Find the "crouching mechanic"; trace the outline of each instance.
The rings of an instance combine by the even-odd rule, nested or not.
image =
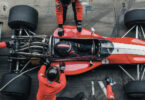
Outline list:
[[[39,87],[37,95],[37,100],[56,100],[56,94],[60,92],[61,90],[65,88],[66,84],[66,78],[64,73],[64,69],[65,65],[63,62],[60,66],[60,68],[59,68],[55,66],[50,67],[45,65],[42,65],[38,73]],[[48,69],[45,68],[47,67]]]
[[[65,63],[61,63],[63,64],[60,64],[60,68],[59,68],[55,66],[50,67],[48,65],[47,67],[49,67],[47,70],[46,68],[46,65],[42,65],[38,73],[39,87],[37,95],[37,100],[82,100],[84,97],[85,96],[83,92],[81,92],[78,94],[73,98],[64,97],[60,97],[56,98],[56,94],[60,92],[66,85],[66,78],[64,72],[65,67]]]
[[[70,5],[72,2],[72,4],[74,15],[75,22],[76,22],[77,29],[80,33],[82,30],[82,25],[83,11],[83,7],[81,3],[81,0],[55,0],[56,4],[56,12],[58,27],[59,27],[58,34],[59,36],[63,36],[64,32],[63,27],[64,22],[65,24],[67,11],[68,5]]]

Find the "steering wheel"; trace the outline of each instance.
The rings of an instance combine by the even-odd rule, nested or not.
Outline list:
[[[95,55],[95,53],[96,49],[95,51],[96,46],[94,40],[93,41],[91,51],[92,55]]]

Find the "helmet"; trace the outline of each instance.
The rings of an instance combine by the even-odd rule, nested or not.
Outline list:
[[[64,57],[69,56],[72,50],[72,47],[70,42],[65,41],[61,41],[55,45],[54,50],[58,55]]]
[[[69,5],[72,1],[73,0],[60,0],[61,4],[64,6],[65,6]]]
[[[59,71],[58,67],[54,66],[53,66],[49,68],[48,68],[46,72],[46,76],[49,81],[54,81],[58,79],[59,75]]]

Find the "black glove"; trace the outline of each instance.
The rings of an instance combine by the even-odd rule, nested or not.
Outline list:
[[[82,22],[81,21],[77,21],[77,28],[78,32],[81,32],[82,30]]]
[[[64,31],[62,26],[64,25],[60,24],[58,25],[59,29],[58,30],[58,34],[59,36],[63,36],[64,35]]]
[[[112,80],[112,79],[108,77],[106,77],[105,80],[108,86],[111,82]]]
[[[60,64],[60,69],[61,73],[64,73],[65,67],[65,63],[64,62]]]
[[[8,41],[7,43],[6,41],[7,47],[11,48],[14,47],[15,43],[14,45],[14,41]]]
[[[47,68],[50,67],[50,62],[51,61],[47,60],[44,62],[44,66],[45,64]]]

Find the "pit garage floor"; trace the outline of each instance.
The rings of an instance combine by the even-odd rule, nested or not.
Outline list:
[[[130,9],[139,8],[144,8],[145,6],[145,0],[94,0],[93,2],[89,2],[89,0],[82,0],[84,8],[84,13],[83,11],[84,17],[83,26],[88,29],[91,29],[91,27],[94,27],[97,33],[104,36],[121,37],[126,30],[127,30],[123,23],[123,17],[125,12]],[[78,93],[80,92],[84,92],[86,96],[86,100],[90,97],[91,93],[91,80],[95,81],[95,90],[96,100],[106,100],[105,96],[102,91],[97,82],[97,81],[101,80],[104,81],[105,77],[109,76],[113,78],[117,83],[117,84],[113,86],[113,90],[115,94],[116,99],[114,100],[132,100],[134,99],[129,99],[125,94],[124,90],[124,86],[130,79],[119,69],[117,65],[112,65],[108,66],[100,66],[100,67],[93,70],[80,75],[67,77],[67,85],[65,89],[57,95],[60,96],[72,97],[74,96]],[[7,22],[9,10],[12,6],[17,5],[23,4],[29,5],[35,8],[39,11],[39,23],[38,28],[36,32],[38,34],[42,34],[51,35],[56,27],[57,27],[55,15],[54,0],[22,0],[24,1],[18,0],[0,0],[0,19],[3,23],[2,38],[4,41],[8,40],[12,32],[10,28],[8,27]],[[36,100],[36,94],[38,89],[38,85],[37,74],[38,70],[36,70],[28,74],[32,77],[32,83],[30,95],[28,99],[29,100]],[[6,57],[0,57],[0,78],[5,72],[6,74],[9,70],[8,58]],[[66,24],[74,24],[72,8],[71,9],[71,5],[68,10],[67,20]],[[135,77],[136,77],[136,67],[130,66],[132,67],[127,67],[129,72]],[[8,49],[0,49],[0,54],[6,54],[8,53]],[[0,100],[4,100],[3,96],[0,95]]]

